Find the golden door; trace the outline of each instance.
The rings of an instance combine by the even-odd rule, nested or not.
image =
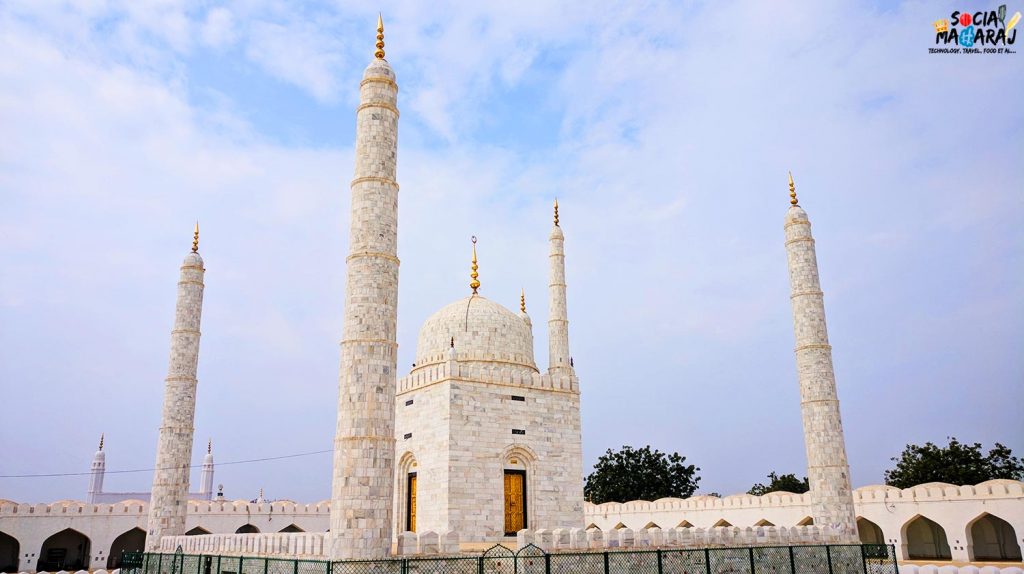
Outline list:
[[[524,473],[506,472],[504,476],[504,491],[505,513],[504,526],[506,535],[512,535],[525,528],[525,504]]]
[[[408,486],[407,531],[414,532],[416,531],[416,516],[417,484],[417,474],[410,474],[408,478]]]

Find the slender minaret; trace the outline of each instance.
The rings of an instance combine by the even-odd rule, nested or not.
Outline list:
[[[399,263],[397,256],[397,197],[396,166],[398,113],[395,74],[385,59],[382,18],[378,18],[376,56],[365,71],[360,87],[355,153],[355,171],[351,186],[351,225],[339,384],[338,412],[334,454],[330,526],[330,557],[335,560],[383,558],[389,556],[391,548],[395,452],[396,334]]]
[[[212,453],[212,439],[208,439],[208,445],[207,452],[204,458],[201,470],[201,475],[199,495],[202,500],[211,500],[213,493],[214,471],[214,461]]]
[[[785,219],[785,231],[796,347],[795,351],[800,387],[801,405],[810,490],[813,502],[813,518],[816,525],[834,527],[845,541],[853,543],[859,540],[857,530],[846,451],[832,361],[831,347],[828,340],[822,292],[820,288],[814,241],[806,212],[798,204],[791,174],[789,180],[791,204]]]
[[[552,231],[549,237],[550,246],[549,323],[549,374],[573,374],[574,370],[571,361],[569,350],[565,273],[564,236],[559,224],[558,203],[555,199],[554,206],[554,223]]]
[[[192,251],[185,258],[180,271],[174,327],[171,336],[171,347],[168,372],[165,386],[162,417],[159,435],[148,522],[146,545],[147,551],[158,551],[162,536],[184,535],[185,529],[190,468],[193,440],[201,314],[204,285],[204,263],[198,252],[199,227],[196,223]]]
[[[98,449],[94,455],[91,467],[91,472],[88,493],[88,499],[89,503],[94,504],[98,502],[99,495],[103,493],[103,484],[105,472],[104,436],[102,433]]]

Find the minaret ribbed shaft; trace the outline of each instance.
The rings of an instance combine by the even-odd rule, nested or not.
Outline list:
[[[208,441],[208,449],[203,461],[201,469],[201,476],[199,494],[201,500],[211,500],[213,495],[214,469],[214,459],[212,453],[212,441]]]
[[[396,168],[398,111],[395,75],[378,46],[379,54],[366,69],[360,87],[355,154],[355,176],[352,182],[350,253],[347,259],[347,282],[340,372],[337,429],[335,440],[330,533],[330,555],[333,560],[378,559],[391,555],[395,447],[394,428],[396,381],[396,332],[399,261],[397,257],[397,195]],[[382,38],[382,24],[377,35]]]
[[[556,200],[553,230],[549,237],[550,246],[549,265],[549,366],[548,373],[553,374],[572,374],[574,370],[571,363],[569,348],[565,271],[564,236],[559,224],[558,215],[558,205]]]
[[[796,346],[795,351],[800,388],[801,406],[814,524],[821,526],[830,526],[838,530],[845,541],[855,543],[859,540],[857,530],[845,443],[833,368],[831,348],[828,340],[822,291],[820,287],[814,240],[807,214],[796,202],[795,194],[785,220],[785,231]]]
[[[103,490],[103,485],[105,473],[105,454],[103,450],[104,440],[102,434],[101,437],[99,447],[95,454],[92,463],[87,501],[92,504],[98,503]]]
[[[165,387],[161,425],[159,435],[148,522],[146,550],[158,551],[161,537],[183,535],[185,530],[194,426],[201,316],[205,273],[202,259],[198,253],[198,227],[193,251],[187,255],[181,267],[174,326],[171,336],[171,347],[168,372]]]

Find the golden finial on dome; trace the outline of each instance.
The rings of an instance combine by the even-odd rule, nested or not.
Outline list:
[[[378,59],[384,59],[385,55],[384,48],[384,30],[382,16],[379,12],[377,27],[377,37],[375,56]]]
[[[198,253],[199,235],[199,225],[197,220],[194,229],[194,237],[192,247],[192,253]]]
[[[99,446],[98,450],[102,452],[104,445],[104,440],[105,436],[104,433],[101,433],[101,438],[99,442]]]
[[[522,313],[526,313],[525,292],[525,291],[522,287],[521,290],[521,311]]]
[[[473,291],[473,295],[477,294],[477,291],[481,284],[478,280],[479,274],[476,272],[478,271],[477,258],[475,247],[477,240],[476,236],[472,236],[471,240],[473,244],[472,252],[471,279],[470,286]]]
[[[559,226],[559,221],[558,204],[557,197],[554,201],[554,224],[555,226]]]
[[[795,186],[791,171],[789,173],[789,187],[791,200],[790,201],[791,205],[795,206],[798,205],[797,194],[796,196]]]

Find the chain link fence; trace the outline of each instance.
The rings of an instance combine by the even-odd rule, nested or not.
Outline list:
[[[498,544],[480,555],[466,555],[400,558],[372,561],[335,561],[276,558],[147,553],[125,553],[122,557],[122,574],[898,574],[893,545],[847,545],[723,547],[594,552],[547,552],[531,544],[515,552]]]

